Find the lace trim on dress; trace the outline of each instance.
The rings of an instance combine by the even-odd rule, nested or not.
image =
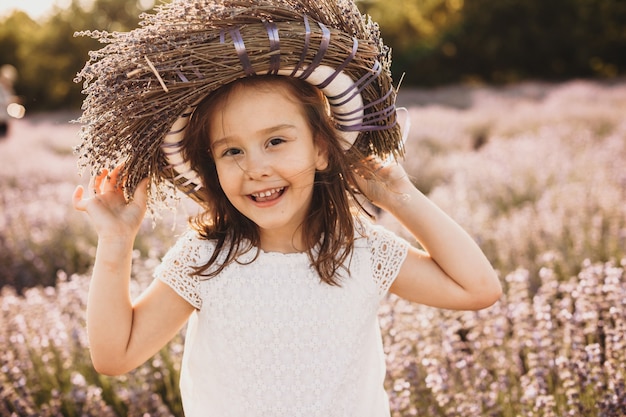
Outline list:
[[[155,269],[155,277],[167,284],[177,293],[197,309],[202,308],[202,301],[199,290],[199,277],[193,274],[193,270],[194,266],[199,266],[206,263],[213,247],[209,242],[200,238],[195,231],[188,231],[183,235],[167,253],[163,259],[161,264]]]
[[[409,244],[408,242],[398,237],[390,231],[378,225],[369,224],[366,228],[368,243],[371,253],[373,279],[378,289],[378,293],[380,297],[384,296],[388,291],[399,272],[401,266],[405,259],[408,252]]]

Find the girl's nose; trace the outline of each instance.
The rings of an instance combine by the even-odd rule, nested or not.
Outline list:
[[[269,159],[258,155],[249,156],[241,167],[244,172],[249,178],[253,180],[258,179],[269,176],[272,170],[271,165]]]

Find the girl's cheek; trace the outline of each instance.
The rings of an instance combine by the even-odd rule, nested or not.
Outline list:
[[[238,162],[233,158],[225,158],[218,161],[220,162],[216,161],[216,170],[219,182],[223,182],[224,181],[231,182],[240,176],[243,172],[242,168]]]

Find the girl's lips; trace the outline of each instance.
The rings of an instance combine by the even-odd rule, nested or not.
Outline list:
[[[256,202],[265,202],[272,201],[280,197],[284,193],[285,187],[275,188],[255,193],[250,194],[250,198]]]

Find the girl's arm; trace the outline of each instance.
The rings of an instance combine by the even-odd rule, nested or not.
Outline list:
[[[407,257],[390,289],[392,293],[408,300],[440,308],[464,310],[476,310],[490,306],[498,300],[502,292],[501,284],[490,263],[473,239],[452,219],[419,191],[412,183],[403,168],[395,162],[384,166],[379,161],[377,175],[383,182],[373,179],[361,181],[361,188],[371,202],[390,213],[400,221],[417,240],[424,249],[410,248]]]
[[[87,326],[92,360],[97,372],[112,375],[118,375],[133,369],[149,359],[177,333],[193,311],[193,307],[166,285],[155,280],[143,294],[133,303],[130,297],[130,282],[133,244],[146,210],[147,179],[140,183],[132,201],[127,202],[122,191],[115,186],[119,172],[119,167],[110,174],[105,170],[93,179],[89,187],[93,194],[83,199],[84,189],[79,186],[74,193],[73,202],[77,210],[87,212],[98,234],[98,243],[87,305]]]

